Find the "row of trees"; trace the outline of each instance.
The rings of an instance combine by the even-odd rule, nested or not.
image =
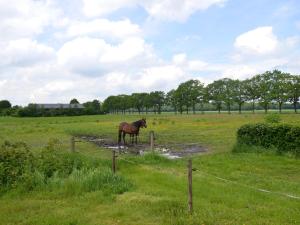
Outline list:
[[[101,109],[101,102],[97,100],[95,100],[83,103],[84,108],[65,108],[47,109],[39,107],[38,106],[37,104],[29,104],[29,105],[25,107],[15,106],[12,107],[11,103],[7,100],[4,100],[0,101],[0,115],[5,116],[13,116],[28,117],[51,116],[68,116],[87,115],[91,115],[102,114],[103,112]],[[78,100],[73,98],[70,102],[70,104],[80,104]]]
[[[283,105],[287,103],[292,104],[296,113],[299,102],[300,94],[300,76],[282,72],[278,70],[274,70],[259,74],[249,79],[243,80],[235,80],[227,78],[217,80],[211,83],[206,86],[198,80],[190,80],[180,84],[177,88],[165,93],[160,91],[156,91],[149,93],[135,93],[128,95],[109,96],[103,103],[103,110],[108,113],[131,112],[135,111],[139,112],[152,110],[156,113],[161,113],[163,105],[171,107],[173,111],[181,113],[185,111],[187,114],[191,110],[195,113],[197,109],[204,111],[204,105],[213,104],[219,113],[225,107],[230,114],[233,106],[237,106],[240,113],[241,113],[243,105],[251,103],[253,113],[257,106],[263,107],[266,114],[271,104],[277,103],[279,112],[281,112]]]

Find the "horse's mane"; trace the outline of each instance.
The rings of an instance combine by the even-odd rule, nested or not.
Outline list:
[[[134,124],[134,126],[139,128],[141,126],[142,120],[139,120],[132,123],[133,126]]]

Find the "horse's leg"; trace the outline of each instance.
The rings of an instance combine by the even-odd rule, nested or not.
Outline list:
[[[131,134],[131,143],[134,144],[134,134]]]
[[[118,145],[120,145],[121,141],[122,130],[119,130],[118,137]]]
[[[135,134],[135,142],[137,145],[137,140],[138,134]]]
[[[123,132],[123,137],[124,145],[125,147],[126,143],[125,138],[126,134],[127,133]]]

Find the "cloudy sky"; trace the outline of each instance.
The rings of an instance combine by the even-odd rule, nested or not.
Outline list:
[[[167,91],[175,87],[181,82],[193,78],[200,79],[203,83],[208,83],[216,79],[225,77],[242,79],[267,70],[278,69],[300,75],[300,0],[294,0],[116,0],[0,0],[0,99],[8,99],[14,104],[26,105],[31,102],[44,103],[58,103],[68,102],[74,96],[82,102],[94,99],[104,100],[108,95],[157,90]]]

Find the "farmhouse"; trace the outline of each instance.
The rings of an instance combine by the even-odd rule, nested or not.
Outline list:
[[[81,104],[62,104],[59,103],[55,104],[36,104],[37,108],[46,109],[84,109],[84,106]]]

